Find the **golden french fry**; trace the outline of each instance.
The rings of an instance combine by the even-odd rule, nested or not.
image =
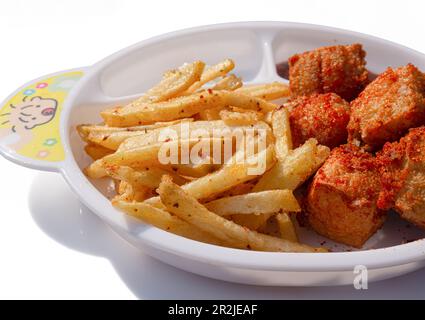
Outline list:
[[[140,136],[149,133],[155,129],[162,128],[182,123],[193,121],[193,118],[184,118],[184,119],[166,122],[157,122],[153,124],[129,127],[112,127],[97,125],[92,126],[88,125],[79,126],[78,131],[82,137],[86,142],[93,143],[102,146],[111,150],[117,150],[121,143],[127,139],[134,136]]]
[[[147,134],[143,131],[118,131],[109,133],[105,133],[93,131],[88,135],[87,140],[91,143],[101,146],[110,150],[110,151],[114,151],[118,149],[121,143],[127,139],[136,136],[141,136]]]
[[[236,90],[238,92],[246,94],[259,98],[267,100],[274,100],[287,97],[290,95],[289,88],[287,84],[276,82],[271,83],[256,85],[244,86]]]
[[[187,177],[197,178],[202,177],[218,169],[219,165],[215,164],[212,163],[212,159],[208,158],[201,162],[202,163],[183,165],[185,164],[177,164],[171,165],[171,170],[180,175]]]
[[[107,176],[107,173],[104,167],[103,166],[103,158],[97,160],[92,163],[86,168],[84,170],[85,173],[89,178],[96,179],[102,178]]]
[[[142,131],[146,133],[153,130],[161,127],[165,127],[169,126],[183,122],[191,122],[195,120],[192,118],[184,118],[176,120],[161,122],[161,121],[150,124],[126,127],[112,127],[105,125],[95,125],[85,124],[77,126],[77,131],[80,135],[80,136],[84,137],[93,132],[98,132],[106,134],[121,131]]]
[[[263,227],[267,220],[275,214],[273,213],[269,213],[265,214],[258,215],[254,214],[235,214],[231,216],[231,220],[233,221],[237,224],[252,230],[256,231]]]
[[[225,90],[232,91],[242,87],[243,83],[241,78],[234,75],[235,74],[230,74],[219,81],[210,89],[215,90]]]
[[[220,118],[224,121],[225,124],[234,126],[237,125],[246,125],[255,124],[262,120],[264,116],[260,113],[253,110],[248,110],[244,112],[240,112],[227,110],[223,109],[219,113]]]
[[[194,240],[211,244],[222,245],[222,242],[215,237],[205,232],[204,232],[176,216],[172,215],[166,211],[158,208],[153,207],[143,202],[130,202],[118,200],[113,203],[114,206],[125,212],[129,215],[142,220],[146,223],[154,226],[165,231],[169,232]]]
[[[152,103],[134,102],[124,107],[118,108],[112,108],[101,112],[101,115],[108,126],[112,126],[121,127],[138,125],[159,121],[167,121],[174,120],[191,116],[203,110],[213,108],[223,108],[230,105],[247,109],[251,109],[262,112],[271,111],[277,108],[277,105],[261,99],[233,91],[217,90],[209,90],[180,97],[157,103]]]
[[[121,152],[118,151],[101,159],[100,166],[104,167],[109,166],[125,166],[136,167],[149,166],[149,164],[158,164],[158,153],[163,145],[164,144],[158,143],[157,144],[149,145]],[[174,144],[178,145],[178,140]]]
[[[127,131],[137,131],[135,130],[128,130],[132,127],[127,128],[111,127],[110,127],[103,125],[90,125],[84,124],[86,125],[81,125],[77,126],[77,131],[82,139],[82,140],[86,142],[90,142],[88,138],[90,134],[104,134],[104,135],[118,132]]]
[[[228,190],[224,192],[219,195],[221,197],[229,197],[233,196],[246,194],[250,192],[254,186],[256,184],[250,181],[248,182],[239,184]]]
[[[275,104],[267,101],[261,98],[254,97],[247,94],[242,93],[235,91],[225,91],[227,96],[227,105],[241,108],[246,109],[254,110],[260,112],[267,112],[275,110],[278,106]]]
[[[142,186],[137,189],[135,189],[132,185],[125,181],[121,181],[119,187],[119,192],[111,201],[113,202],[122,200],[123,201],[143,201],[152,196],[152,193],[150,189],[146,187]]]
[[[222,198],[204,204],[207,209],[221,216],[237,214],[255,214],[259,215],[262,214],[282,212],[286,211],[297,212],[301,210],[297,201],[291,190],[271,190],[269,191],[265,191],[247,194]]]
[[[227,59],[217,64],[210,67],[207,67],[200,77],[199,81],[195,82],[186,92],[188,94],[195,92],[205,84],[221,76],[224,76],[233,69],[235,65],[234,64],[233,60],[229,59]]]
[[[257,192],[266,190],[281,189],[285,189],[294,190],[311,176],[321,165],[329,155],[330,151],[329,148],[321,145],[317,146],[317,141],[314,139],[310,139],[301,146],[295,149],[282,161],[278,161],[274,167],[263,175],[253,189],[253,192]]]
[[[105,156],[112,153],[113,151],[110,150],[101,146],[91,144],[87,144],[84,149],[87,154],[94,160],[97,160],[104,157]]]
[[[87,137],[90,132],[90,128],[93,127],[97,127],[94,125],[86,124],[76,125],[76,130],[80,137],[83,141],[88,142],[87,139]]]
[[[284,239],[294,242],[298,242],[298,237],[294,226],[291,219],[287,213],[280,213],[276,215],[276,220],[278,224],[280,232],[281,237]]]
[[[221,240],[228,246],[262,251],[293,252],[324,252],[323,248],[315,248],[262,234],[249,230],[211,212],[181,188],[175,184],[169,179],[164,178],[158,189],[162,202],[169,211],[180,218]]]
[[[116,179],[125,181],[128,183],[136,190],[142,189],[146,187],[149,188],[154,189],[158,187],[160,182],[163,175],[168,175],[172,177],[175,183],[181,185],[187,182],[187,180],[177,174],[170,172],[160,168],[154,167],[146,167],[141,170],[136,170],[129,167],[123,166],[106,166],[106,171],[109,176]]]
[[[93,132],[110,133],[121,131],[138,131],[140,130],[135,130],[132,128],[141,128],[145,126],[128,127],[126,128],[114,127],[110,127],[106,125],[97,124],[97,125],[86,124],[82,124],[77,126],[77,131],[83,139],[87,138],[89,134]]]
[[[179,69],[167,72],[159,83],[150,89],[141,97],[137,100],[137,103],[151,103],[164,101],[179,95],[189,88],[195,83],[199,81],[203,72],[205,65],[202,61],[196,61],[195,62],[182,65]]]
[[[290,125],[289,118],[289,114],[287,110],[283,108],[281,108],[273,112],[272,119],[272,127],[273,133],[275,137],[275,145],[276,157],[281,161],[283,161],[292,149],[292,138]]]
[[[211,91],[211,93],[207,92],[200,92],[185,96],[174,98],[167,101],[156,103],[152,103],[134,102],[122,108],[112,108],[101,112],[102,117],[109,126],[114,126],[121,127],[130,126],[158,121],[168,121],[191,116],[205,109],[226,105],[226,95],[216,91]]]

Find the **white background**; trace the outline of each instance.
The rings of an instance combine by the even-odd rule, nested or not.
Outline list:
[[[80,205],[59,175],[32,171],[0,159],[0,298],[116,298],[120,299],[201,298],[291,299],[312,298],[425,298],[425,270],[384,282],[370,284],[367,291],[358,292],[351,287],[325,288],[267,288],[236,285],[195,276],[158,262],[131,247],[117,237],[92,214],[80,209]],[[314,23],[354,30],[385,38],[425,52],[425,6],[422,1],[397,0],[309,1],[298,0],[256,1],[199,1],[73,0],[68,1],[54,0],[27,1],[23,0],[1,0],[0,8],[0,100],[27,81],[58,70],[90,65],[107,55],[143,39],[166,32],[197,25],[236,21],[261,20],[281,20]]]

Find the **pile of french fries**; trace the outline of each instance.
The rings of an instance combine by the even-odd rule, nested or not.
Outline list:
[[[272,102],[289,96],[289,90],[286,84],[276,82],[265,84],[244,86],[242,80],[230,72],[234,67],[234,62],[228,59],[207,68],[202,61],[185,64],[177,69],[166,72],[160,82],[135,101],[127,105],[107,109],[100,113],[105,123],[90,125],[80,125],[77,129],[82,139],[86,142],[85,151],[94,161],[86,170],[87,177],[94,179],[107,178],[114,180],[116,195],[111,201],[113,205],[128,214],[166,231],[201,242],[234,248],[263,251],[288,252],[325,252],[326,248],[315,248],[298,242],[296,216],[301,210],[293,191],[305,182],[321,165],[329,155],[329,148],[317,144],[316,139],[310,139],[298,148],[293,149],[287,109]],[[192,130],[201,129],[211,132],[215,129],[232,130],[251,128],[265,130],[266,134],[266,148],[257,150],[250,157],[263,157],[265,164],[265,172],[261,174],[250,174],[250,169],[256,161],[233,161],[238,157],[248,157],[244,150],[235,149],[230,158],[224,159],[218,164],[208,157],[197,163],[184,163],[162,164],[157,158],[163,143],[172,144],[178,148],[185,142],[191,148],[196,141],[185,141],[178,132],[183,123]],[[163,129],[172,129],[178,133],[178,139],[166,142],[159,140]],[[215,138],[201,138],[212,144]]]

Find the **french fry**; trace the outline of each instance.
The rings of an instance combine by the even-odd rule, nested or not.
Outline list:
[[[191,116],[205,109],[223,105],[226,106],[226,96],[216,91],[210,94],[207,92],[200,92],[185,96],[174,98],[167,101],[156,103],[148,103],[136,101],[122,108],[111,108],[101,112],[101,115],[106,123],[110,126],[114,126],[121,127],[138,125],[145,123],[150,123],[158,121],[168,121]]]
[[[254,97],[247,94],[242,93],[235,91],[226,91],[227,99],[227,105],[241,108],[253,110],[261,112],[266,112],[275,110],[278,106],[275,104],[267,101],[261,98]]]
[[[140,187],[136,189],[130,184],[125,181],[121,181],[120,183],[119,190],[119,194],[114,197],[111,201],[113,202],[122,200],[123,201],[143,201],[147,199],[147,198],[151,196],[151,191],[149,188],[145,187]]]
[[[158,190],[162,202],[170,212],[207,233],[221,240],[227,245],[233,247],[263,251],[288,252],[324,252],[323,248],[315,248],[262,234],[249,230],[211,212],[181,188],[175,184],[169,179],[164,178]]]
[[[152,103],[164,101],[177,96],[181,94],[195,83],[199,81],[202,75],[205,65],[202,61],[196,61],[192,63],[182,65],[179,69],[167,72],[159,83],[150,89],[141,97],[136,101],[139,103]]]
[[[218,169],[219,165],[215,164],[212,163],[212,159],[208,158],[209,159],[205,159],[202,163],[183,165],[185,164],[177,164],[171,165],[171,170],[179,174],[186,177],[199,178],[211,173],[217,169]]]
[[[291,190],[272,190],[270,191],[266,191],[222,198],[204,204],[207,209],[221,216],[237,214],[254,214],[258,215],[262,214],[282,212],[286,211],[297,212],[301,210],[297,201]]]
[[[234,126],[237,125],[246,125],[255,124],[262,120],[264,116],[260,113],[253,110],[248,110],[244,112],[232,111],[223,109],[219,113],[220,118],[224,121],[225,124]]]
[[[224,90],[233,91],[241,87],[242,87],[243,83],[242,84],[242,79],[238,77],[233,74],[230,74],[219,81],[210,89],[215,90]]]
[[[158,208],[153,207],[143,202],[130,202],[119,200],[113,203],[114,206],[120,209],[129,215],[142,220],[146,223],[154,226],[165,231],[169,232],[194,240],[206,243],[219,245],[223,245],[223,243],[215,237],[205,232],[204,232],[176,216],[172,215],[166,211]]]
[[[283,108],[281,108],[273,112],[272,119],[272,127],[273,133],[275,137],[275,145],[276,157],[281,161],[283,161],[292,149],[292,138],[290,125],[289,118],[289,114],[287,110]]]
[[[163,146],[162,142],[157,144],[149,145],[121,152],[118,151],[101,159],[100,166],[104,167],[109,166],[123,166],[138,167],[147,166],[159,163],[158,158],[158,153]],[[172,143],[178,146],[178,141],[170,142],[167,144],[171,145]]]
[[[140,136],[146,134],[146,132],[140,131],[119,131],[108,133],[97,132],[93,131],[88,135],[87,140],[92,143],[103,147],[109,149],[110,151],[114,151],[118,149],[122,142],[129,138],[136,136]]]
[[[235,222],[237,224],[247,228],[251,230],[257,231],[259,229],[264,226],[264,225],[270,217],[271,217],[276,213],[267,213],[259,215],[255,214],[235,214],[231,216],[231,220]]]
[[[278,161],[274,167],[263,175],[253,189],[253,192],[257,192],[267,190],[280,189],[284,190],[285,189],[294,190],[312,175],[321,165],[329,155],[330,151],[329,148],[321,145],[317,146],[317,141],[314,139],[310,139],[301,146],[295,149],[282,161]]]
[[[105,156],[112,153],[114,151],[111,151],[111,150],[101,146],[91,144],[87,144],[84,149],[85,151],[93,160],[97,160],[104,157]]]
[[[221,62],[217,64],[210,67],[207,67],[200,77],[199,81],[195,82],[186,92],[188,94],[195,92],[205,84],[221,76],[224,76],[233,69],[235,65],[234,64],[233,60],[229,59],[226,59]]]
[[[287,213],[280,213],[276,215],[276,220],[278,224],[280,232],[281,237],[284,239],[294,242],[298,242],[298,237],[293,223],[291,219]]]
[[[147,187],[148,188],[154,189],[158,187],[160,182],[163,175],[168,175],[172,177],[174,182],[181,185],[187,182],[187,180],[178,175],[157,167],[147,167],[142,170],[136,170],[129,167],[123,166],[107,166],[106,169],[107,174],[111,177],[116,179],[125,181],[128,183],[136,190],[142,189]]]
[[[236,90],[238,92],[250,95],[259,98],[267,100],[275,100],[281,98],[288,97],[290,93],[289,90],[289,86],[283,83],[273,82],[274,83],[262,84],[258,85],[244,86]]]
[[[261,99],[233,91],[217,90],[209,90],[180,97],[157,103],[134,102],[124,107],[118,108],[111,108],[101,112],[101,115],[108,126],[112,126],[121,127],[138,125],[159,121],[167,121],[174,120],[191,116],[203,110],[213,108],[223,108],[229,105],[262,112],[271,111],[277,108],[277,105]]]
[[[89,178],[96,179],[102,178],[107,176],[107,173],[103,165],[102,158],[100,159],[99,159],[90,164],[87,168],[84,169],[84,172]]]
[[[224,192],[219,195],[221,197],[228,197],[246,194],[250,192],[254,186],[255,184],[254,182],[250,181],[248,182],[239,184],[228,190]]]
[[[159,122],[149,125],[145,125],[129,127],[111,127],[99,125],[89,126],[91,125],[86,125],[78,126],[78,130],[84,141],[102,146],[111,150],[117,150],[121,143],[130,137],[143,135],[149,133],[155,129],[167,127],[178,124],[193,121],[193,118],[185,118],[180,120],[165,122]]]
[[[122,131],[142,131],[145,133],[161,127],[166,127],[183,122],[191,122],[195,119],[191,118],[183,118],[181,119],[161,122],[161,121],[150,124],[144,125],[133,126],[125,127],[112,127],[105,125],[95,125],[85,124],[77,126],[77,131],[82,138],[87,137],[91,132],[97,132],[105,134],[117,132]]]

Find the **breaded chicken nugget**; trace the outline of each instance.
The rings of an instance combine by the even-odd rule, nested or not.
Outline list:
[[[379,197],[378,206],[383,209],[393,208],[399,213],[401,217],[425,229],[425,126],[419,128],[411,129],[407,135],[398,142],[389,143],[385,144],[383,150],[378,154],[378,158],[382,163],[382,190]]]
[[[350,101],[356,97],[361,92],[368,82],[368,72],[365,67],[365,52],[360,44],[354,44],[350,45],[340,45],[320,48],[292,56],[288,59],[291,96],[293,97],[318,93],[336,93],[346,100]]]
[[[376,204],[380,190],[379,164],[373,156],[352,145],[345,145],[334,149],[330,156],[314,177],[308,191],[306,207],[307,211],[307,220],[310,226],[318,233],[335,241],[359,248],[381,227],[385,219],[385,212],[379,209]]]
[[[364,144],[371,150],[378,150],[386,141],[395,141],[404,135],[409,128],[419,126],[425,124],[425,77],[415,66],[409,64],[405,66],[395,69],[389,68],[370,84],[366,88],[351,104],[351,112],[350,121],[348,127],[349,137],[349,141],[357,145]]]
[[[296,98],[285,105],[290,111],[290,122],[294,147],[298,147],[310,138],[314,138],[318,140],[319,144],[328,146],[329,148],[333,148],[347,142],[348,133],[346,128],[349,120],[349,104],[337,95],[332,93],[326,94],[316,94],[309,96],[304,96]]]

